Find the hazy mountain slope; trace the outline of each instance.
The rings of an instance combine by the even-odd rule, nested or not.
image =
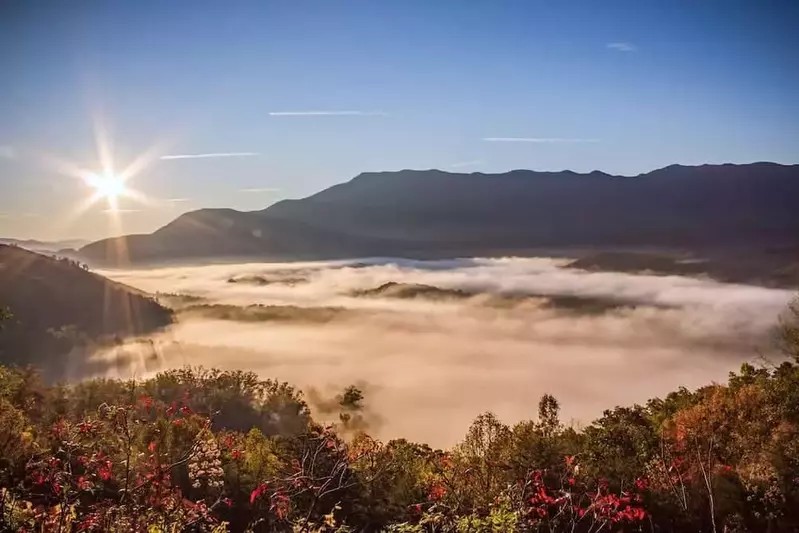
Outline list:
[[[34,251],[43,253],[50,252],[57,252],[66,249],[76,249],[89,244],[90,241],[78,239],[58,241],[52,241],[24,240],[8,238],[0,238],[0,244],[15,245]]]
[[[150,235],[103,240],[80,249],[81,256],[93,262],[120,263],[231,257],[311,258],[400,255],[426,256],[519,253],[543,247],[602,248],[633,247],[677,248],[689,250],[759,248],[795,243],[799,234],[799,167],[757,162],[749,165],[672,166],[635,177],[612,176],[599,172],[590,173],[514,171],[503,174],[454,174],[436,170],[366,173],[304,199],[282,201],[262,211],[242,213],[230,209],[189,212]]]
[[[63,358],[72,346],[70,339],[58,339],[49,331],[71,326],[74,331],[68,335],[84,336],[94,340],[109,336],[125,336],[149,332],[171,323],[171,313],[139,291],[85,270],[69,260],[57,260],[17,247],[0,245],[0,307],[8,307],[13,315],[0,332],[0,363],[38,363],[53,376],[59,375]]]

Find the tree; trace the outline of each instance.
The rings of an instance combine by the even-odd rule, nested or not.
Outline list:
[[[552,437],[560,428],[559,416],[560,406],[557,400],[551,394],[544,394],[540,400],[538,408],[539,424],[545,436]]]
[[[779,346],[784,354],[790,357],[797,363],[799,363],[799,296],[790,303],[786,312],[781,318],[780,322],[778,340]]]
[[[0,329],[1,331],[4,327],[4,322],[11,320],[13,317],[13,315],[7,307],[3,307],[1,308],[0,309]]]

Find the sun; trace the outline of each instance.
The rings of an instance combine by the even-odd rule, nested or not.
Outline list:
[[[118,197],[126,195],[129,192],[123,179],[119,176],[109,173],[103,173],[101,174],[89,174],[84,178],[87,184],[95,189],[95,193],[94,197],[97,199],[104,198],[108,201],[109,207],[116,210]]]

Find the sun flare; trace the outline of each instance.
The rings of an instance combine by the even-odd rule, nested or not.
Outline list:
[[[103,198],[107,200],[111,209],[116,209],[118,198],[128,193],[124,180],[120,177],[116,175],[108,173],[102,174],[90,174],[86,176],[85,180],[87,184],[95,189],[95,195],[98,199]]]

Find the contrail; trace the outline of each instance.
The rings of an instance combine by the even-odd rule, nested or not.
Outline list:
[[[242,157],[257,156],[261,154],[253,152],[229,152],[227,153],[213,153],[191,154],[185,154],[165,155],[160,157],[161,160],[192,159],[201,158],[211,158],[234,157]]]
[[[531,138],[509,137],[487,137],[482,140],[489,142],[515,142],[538,143],[598,143],[599,139],[568,138]]]
[[[269,116],[385,116],[388,114],[379,110],[374,112],[351,110],[347,110],[345,111],[283,111],[269,112]]]

